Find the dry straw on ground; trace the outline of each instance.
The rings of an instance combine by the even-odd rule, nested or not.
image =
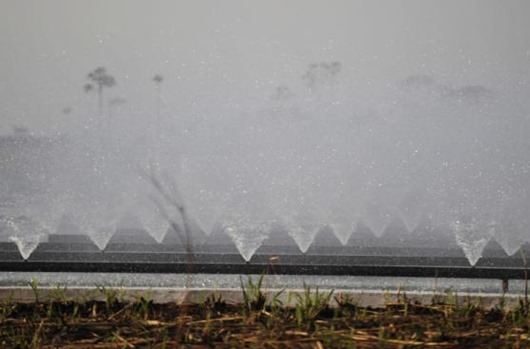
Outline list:
[[[266,296],[260,289],[262,280],[256,282],[242,281],[243,303],[232,304],[213,294],[200,303],[179,305],[175,303],[154,304],[147,293],[128,301],[123,290],[101,287],[96,290],[102,300],[67,300],[60,289],[48,299],[40,299],[37,282],[32,285],[36,300],[31,303],[16,303],[5,299],[0,307],[0,347],[5,348],[397,348],[522,348],[530,346],[528,337],[530,319],[528,302],[522,298],[518,307],[508,310],[503,308],[502,300],[496,308],[484,309],[471,299],[459,304],[458,297],[448,294],[429,304],[420,304],[409,299],[403,294],[380,308],[359,307],[355,299],[350,296],[306,288],[304,292],[292,295],[288,306],[283,304],[279,296]]]

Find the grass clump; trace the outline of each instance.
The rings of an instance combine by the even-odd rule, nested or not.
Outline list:
[[[330,302],[334,291],[332,290],[327,293],[321,293],[317,287],[313,292],[310,287],[304,284],[304,289],[302,294],[295,294],[297,301],[295,308],[295,316],[299,326],[304,326],[308,328],[313,328],[315,323],[314,321],[319,317],[329,317],[330,312],[332,313],[330,306]]]
[[[240,277],[241,287],[242,291],[245,310],[248,314],[249,313],[254,310],[260,310],[264,309],[266,302],[266,298],[262,290],[262,288],[264,277],[263,273],[255,284],[251,276],[248,277],[246,285],[244,284],[242,279]]]

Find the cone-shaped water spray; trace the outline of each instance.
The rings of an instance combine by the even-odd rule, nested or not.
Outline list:
[[[356,230],[357,222],[353,222],[349,224],[347,223],[342,223],[338,222],[338,223],[327,224],[333,231],[333,233],[341,243],[344,247],[348,242],[350,238],[355,231]]]
[[[242,225],[235,223],[237,224],[226,224],[224,227],[224,231],[232,240],[239,252],[246,262],[249,262],[254,254],[262,244],[265,239],[267,239],[269,232],[269,228],[266,226],[254,226]]]
[[[32,253],[38,246],[40,242],[45,241],[45,236],[36,234],[32,234],[25,237],[13,236],[8,239],[13,242],[17,245],[17,247],[22,256],[26,261],[30,257]]]
[[[306,223],[302,225],[292,221],[283,221],[283,227],[287,233],[295,242],[298,247],[302,253],[306,253],[309,248],[313,242],[315,237],[323,226],[323,223],[319,223],[315,222],[311,224]]]
[[[85,230],[90,239],[92,240],[101,251],[105,250],[105,249],[115,232],[115,228],[111,227],[101,228],[86,227]]]
[[[15,243],[24,259],[28,259],[34,250],[36,249],[40,242],[46,241],[48,233],[48,231],[44,229],[36,222],[25,216],[18,217],[10,217],[6,220],[6,224],[9,236],[8,240]]]
[[[146,207],[138,212],[139,219],[144,229],[158,242],[162,242],[167,233],[170,226],[170,222],[160,213],[158,207]]]
[[[474,266],[482,256],[482,252],[492,237],[494,232],[494,231],[491,225],[478,222],[472,218],[466,217],[462,217],[461,219],[454,221],[452,226],[457,244],[462,249],[470,264]]]

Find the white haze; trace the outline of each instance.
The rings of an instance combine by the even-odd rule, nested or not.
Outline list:
[[[512,255],[527,238],[527,219],[530,209],[530,162],[529,121],[530,29],[525,14],[530,13],[527,1],[411,1],[253,2],[83,2],[3,2],[0,36],[3,49],[0,62],[3,133],[9,133],[11,126],[27,127],[35,135],[46,135],[22,160],[9,154],[1,158],[3,169],[17,168],[31,186],[14,189],[4,177],[0,194],[13,200],[0,214],[16,244],[32,250],[44,235],[55,231],[63,216],[68,216],[103,249],[124,217],[132,217],[160,242],[168,227],[150,198],[157,193],[139,172],[154,169],[176,180],[193,219],[208,233],[217,226],[225,230],[247,261],[277,224],[283,227],[305,253],[319,229],[327,225],[344,244],[362,221],[379,237],[393,220],[400,219],[411,232],[422,219],[432,226],[450,229],[473,265],[492,236]],[[116,78],[117,86],[105,90],[104,115],[97,116],[97,94],[83,92],[87,74],[100,65]],[[164,77],[158,88],[151,78],[157,73]]]

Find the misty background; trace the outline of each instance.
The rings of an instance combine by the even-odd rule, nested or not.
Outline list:
[[[396,85],[411,75],[428,75],[443,84],[454,86],[477,85],[526,97],[529,93],[528,80],[530,72],[530,25],[527,19],[530,3],[524,0],[429,1],[419,0],[397,1],[221,1],[75,1],[1,0],[0,5],[0,100],[1,133],[10,133],[13,126],[27,127],[31,132],[50,134],[75,131],[89,112],[94,114],[95,94],[84,94],[82,87],[86,82],[86,75],[96,67],[105,66],[118,83],[105,98],[126,98],[128,103],[120,106],[118,112],[132,119],[148,118],[154,107],[151,79],[155,73],[165,76],[162,91],[168,112],[175,114],[200,114],[205,105],[213,103],[237,110],[243,104],[268,101],[276,86],[298,79],[310,63],[325,61],[340,61],[343,68],[341,79],[349,88],[349,98],[355,101],[377,100],[388,85]],[[519,97],[516,103],[526,103],[527,98]]]
[[[527,20],[530,4],[526,1],[222,1],[167,2],[99,1],[4,1],[0,1],[0,117],[0,239],[16,242],[24,258],[69,220],[70,227],[61,231],[86,233],[102,251],[118,229],[143,228],[159,243],[168,235],[168,221],[175,219],[180,226],[189,221],[162,214],[176,209],[145,179],[155,172],[185,204],[195,231],[232,243],[247,261],[274,233],[281,232],[305,254],[318,235],[334,236],[338,245],[372,244],[375,239],[388,244],[438,246],[441,238],[450,246],[461,248],[472,265],[479,260],[486,245],[494,240],[511,256],[529,239],[527,228],[530,209],[530,87],[530,28]]]

